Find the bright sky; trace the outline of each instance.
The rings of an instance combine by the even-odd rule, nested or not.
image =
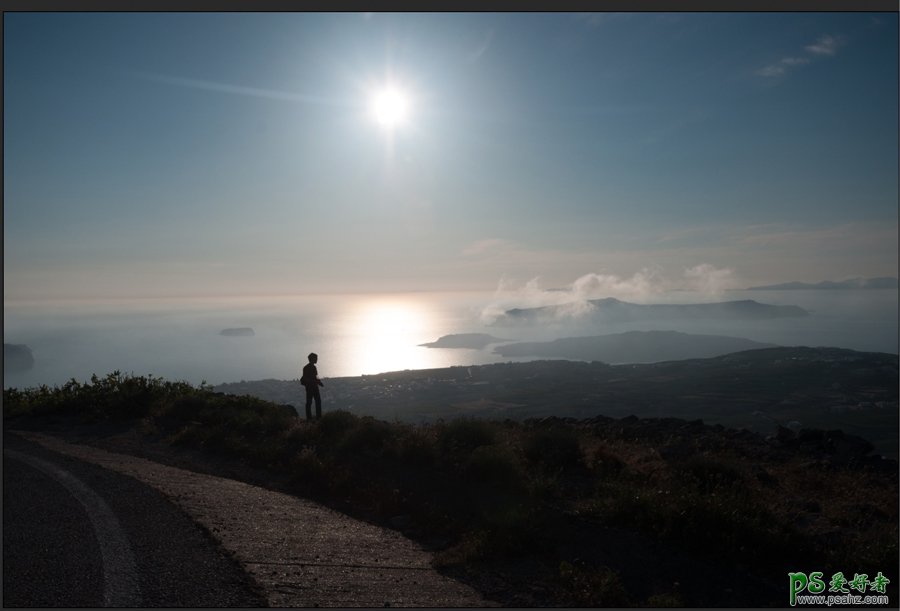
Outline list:
[[[591,273],[626,280],[654,275],[676,285],[719,278],[737,285],[898,275],[898,14],[894,13],[385,14],[219,13],[6,13],[4,19],[4,299],[281,294],[316,292],[486,289],[539,277],[543,286],[567,286]]]

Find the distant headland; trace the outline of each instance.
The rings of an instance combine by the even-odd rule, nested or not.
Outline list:
[[[27,345],[21,344],[8,344],[4,343],[4,372],[15,372],[13,373],[28,371],[34,367],[35,361],[31,350]]]
[[[613,298],[604,298],[585,302],[532,308],[518,308],[508,310],[493,323],[494,325],[510,324],[576,316],[604,322],[629,322],[653,320],[748,319],[769,319],[789,317],[801,317],[809,315],[808,311],[798,306],[790,305],[773,305],[760,303],[754,300],[744,300],[724,302],[688,304],[638,304],[626,302]]]
[[[868,289],[898,289],[898,278],[891,277],[867,278],[857,278],[841,281],[824,281],[816,283],[809,283],[794,281],[780,284],[750,287],[745,290],[817,290]]]
[[[467,333],[463,334],[458,334],[446,335],[433,342],[418,344],[422,347],[456,349],[482,349],[491,344],[512,341],[506,339],[498,338],[488,334],[474,333]]]

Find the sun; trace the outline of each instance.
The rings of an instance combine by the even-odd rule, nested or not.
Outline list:
[[[408,118],[410,107],[409,96],[397,87],[389,86],[374,93],[370,100],[370,110],[376,122],[381,126],[387,129],[393,129],[405,123]]]

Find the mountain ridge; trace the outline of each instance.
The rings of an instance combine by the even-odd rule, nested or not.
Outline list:
[[[898,278],[894,277],[878,277],[874,278],[855,278],[842,281],[831,281],[827,280],[816,283],[809,283],[797,281],[792,281],[778,284],[749,287],[744,290],[840,290],[863,289],[869,290],[876,289],[895,289],[899,287]]]

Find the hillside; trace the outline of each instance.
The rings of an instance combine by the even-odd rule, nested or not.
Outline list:
[[[509,357],[545,357],[614,363],[641,363],[698,358],[707,358],[740,351],[775,346],[742,338],[713,335],[692,334],[670,331],[629,331],[629,332],[588,337],[573,337],[544,342],[521,342],[495,347],[494,353]]]
[[[320,501],[348,514],[397,529],[434,550],[433,566],[505,606],[609,606],[746,607],[787,606],[787,572],[810,566],[829,574],[851,570],[881,571],[891,580],[885,594],[897,600],[898,462],[872,455],[866,443],[840,432],[805,429],[796,434],[784,428],[769,440],[750,432],[673,418],[606,417],[479,421],[465,418],[414,427],[333,410],[309,424],[276,404],[152,378],[129,378],[116,373],[84,385],[73,382],[60,389],[4,390],[4,428],[50,431],[74,442],[139,454],[152,451],[153,461],[187,463],[193,468],[235,477],[260,478],[264,486]],[[728,356],[749,369],[770,359],[762,350]],[[834,353],[829,363],[842,363],[853,355]],[[807,365],[829,355],[809,352]],[[250,516],[264,525],[266,516]]]
[[[677,417],[749,430],[764,434],[775,434],[777,427],[838,429],[868,439],[883,455],[898,457],[898,355],[829,348],[779,347],[734,353],[713,358],[614,366],[594,362],[544,361],[408,371],[358,377],[326,379],[324,410],[344,409],[360,415],[414,423],[465,416],[470,417],[523,420],[527,418],[553,416],[583,418],[599,416]],[[237,394],[248,394],[285,404],[302,405],[303,391],[296,381],[266,380],[218,385],[216,390]]]

